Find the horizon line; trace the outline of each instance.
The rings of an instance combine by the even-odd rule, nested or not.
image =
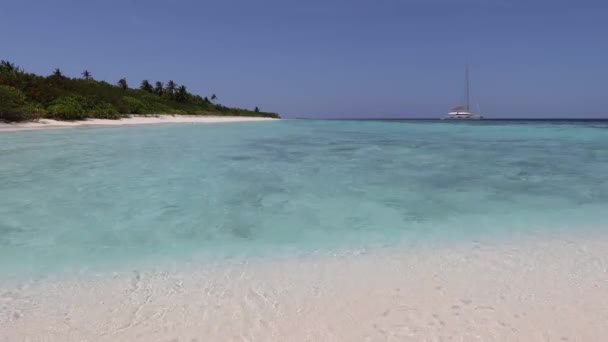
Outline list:
[[[576,121],[574,120],[587,121],[592,121],[590,120],[599,121],[608,121],[608,117],[602,118],[597,118],[589,117],[585,118],[565,117],[560,118],[558,117],[549,117],[545,118],[541,117],[523,118],[513,118],[498,117],[494,118],[486,118],[478,120],[467,119],[453,120],[448,121],[457,121],[459,122],[464,121],[466,122],[471,121],[490,121],[494,120],[511,121],[535,121],[550,120],[554,121],[563,120]],[[297,117],[293,118],[283,118],[285,119],[308,120],[387,120],[416,120],[439,121],[447,121],[441,118],[410,117],[396,118],[395,117],[379,118],[363,117],[365,118],[349,117],[340,118],[336,117],[317,118],[301,117]]]

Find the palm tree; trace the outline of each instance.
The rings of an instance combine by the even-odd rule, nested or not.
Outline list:
[[[211,102],[212,101],[217,99],[217,96],[214,94],[212,94],[211,98]]]
[[[128,86],[126,78],[123,78],[119,80],[117,84],[118,84],[118,86],[122,88],[124,90],[128,89]]]
[[[156,83],[155,81],[155,86],[154,91],[157,95],[162,96],[163,96],[164,90],[164,86],[163,82],[159,81],[157,81]]]
[[[260,111],[258,107],[256,106],[254,110],[254,112],[259,113]]]
[[[12,63],[6,60],[1,60],[0,63],[0,72],[6,72],[10,74],[20,74],[24,73],[24,70]]]
[[[153,92],[153,88],[149,81],[147,80],[143,80],[140,86],[140,89],[150,93]]]
[[[91,73],[87,70],[84,70],[82,73],[83,78],[86,80],[90,80],[92,77]]]
[[[17,72],[19,68],[15,66],[15,64],[10,62],[7,60],[1,60],[0,63],[0,69],[4,69],[8,71],[13,71],[17,70]]]
[[[177,87],[177,84],[172,80],[171,80],[167,82],[166,90],[169,96],[172,97],[173,97],[174,94]]]
[[[186,86],[182,85],[177,89],[176,100],[180,102],[185,102],[187,98],[188,94]]]
[[[53,76],[57,77],[58,78],[62,78],[64,77],[60,69],[59,68],[55,68],[57,69],[54,69]]]

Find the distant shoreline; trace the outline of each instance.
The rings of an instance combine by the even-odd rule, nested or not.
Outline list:
[[[178,123],[189,124],[194,124],[198,123],[202,124],[215,123],[241,122],[264,121],[279,120],[274,118],[260,117],[222,116],[173,115],[133,115],[119,120],[97,119],[90,119],[79,121],[62,121],[47,119],[41,119],[37,121],[10,123],[0,123],[0,132],[31,130],[62,128],[87,127],[101,127],[124,126],[154,124],[174,124]]]

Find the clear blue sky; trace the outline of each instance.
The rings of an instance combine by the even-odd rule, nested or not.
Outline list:
[[[235,0],[199,1],[191,0],[106,0],[102,1],[68,0],[3,0],[0,9],[0,58],[10,60],[30,71],[47,75],[57,66],[70,76],[76,76],[86,68],[96,77],[113,83],[125,76],[133,87],[143,79],[167,81],[171,79],[202,95],[216,93],[223,104],[275,111],[287,117],[442,117],[450,107],[460,104],[463,93],[463,70],[466,63],[472,66],[472,89],[484,115],[498,117],[608,117],[608,4],[604,1],[531,0],[527,1],[487,0],[389,0],[365,1],[275,0],[269,1]]]

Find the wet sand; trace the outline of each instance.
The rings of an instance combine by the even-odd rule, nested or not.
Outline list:
[[[559,237],[551,238],[539,237],[492,243],[477,242],[398,249],[392,247],[341,255],[313,255],[284,258],[265,258],[204,263],[191,263],[134,270],[64,278],[46,278],[24,282],[0,282],[0,341],[404,341],[602,341],[608,333],[608,240]]]

